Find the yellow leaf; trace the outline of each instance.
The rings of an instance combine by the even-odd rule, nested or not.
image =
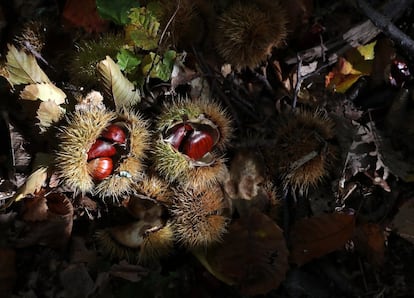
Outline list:
[[[39,125],[41,132],[45,132],[47,129],[49,127],[54,123],[58,122],[64,114],[65,110],[63,109],[53,101],[45,101],[41,102],[37,111],[37,118],[40,120]]]
[[[99,62],[97,66],[98,71],[103,81],[106,92],[112,96],[114,100],[116,108],[120,109],[123,107],[128,107],[132,106],[141,101],[140,91],[135,87],[133,83],[128,80],[122,73],[118,65],[108,56],[106,56],[106,59]]]
[[[47,83],[51,83],[47,76],[39,66],[34,56],[28,54],[23,50],[18,50],[12,45],[8,44],[8,52],[6,58],[7,59],[6,68],[8,72],[8,80],[12,86],[22,84]]]
[[[38,83],[36,84],[32,84],[25,86],[24,90],[20,94],[20,98],[28,100],[35,100],[39,99],[43,101],[52,101],[59,105],[65,103],[66,95],[61,89],[57,87],[52,83]]]
[[[373,60],[375,57],[375,52],[374,50],[377,40],[366,45],[357,47],[358,52],[363,56],[365,60]]]
[[[349,61],[342,57],[341,56],[338,60],[338,65],[337,65],[339,73],[344,75],[353,74],[361,74],[361,72],[357,70],[354,69],[352,64]]]

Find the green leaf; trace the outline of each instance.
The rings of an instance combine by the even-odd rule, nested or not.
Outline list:
[[[133,73],[136,69],[139,64],[141,63],[142,57],[137,55],[131,51],[127,49],[121,49],[116,58],[117,58],[117,63],[122,71],[123,71],[127,74]]]
[[[139,2],[136,0],[116,0],[118,1],[110,0],[96,0],[97,9],[100,16],[105,19],[112,21],[118,25],[123,25],[128,24],[130,20],[129,20],[128,16],[130,8],[139,7]]]
[[[138,47],[145,50],[149,50],[153,49],[157,47],[159,38],[158,36],[158,32],[160,24],[155,17],[152,12],[143,7],[139,8],[132,8],[129,15],[130,23],[126,28],[127,39],[129,38]]]
[[[142,65],[142,71],[144,75],[148,75],[152,78],[157,78],[163,81],[167,81],[170,79],[172,71],[176,57],[176,52],[172,50],[168,50],[170,51],[165,52],[164,57],[159,56],[152,52],[147,55],[143,58]]]

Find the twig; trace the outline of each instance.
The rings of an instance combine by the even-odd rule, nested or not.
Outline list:
[[[377,36],[382,31],[374,25],[369,19],[356,25],[343,34],[341,37],[333,39],[325,43],[325,45],[319,45],[303,51],[299,53],[303,63],[304,62],[311,62],[326,55],[326,61],[331,64],[335,63],[340,56],[352,47],[365,44]],[[392,20],[399,18],[414,1],[414,0],[389,0],[381,10]],[[289,66],[298,62],[297,56],[286,59],[285,61]]]
[[[295,87],[293,101],[292,105],[292,109],[295,109],[296,107],[298,97],[303,79],[301,73],[302,64],[302,60],[299,54],[297,54],[298,63],[297,64],[297,81]]]
[[[399,29],[391,22],[390,18],[385,16],[381,14],[377,11],[364,0],[357,0],[357,5],[363,12],[375,25],[377,27],[387,36],[399,45],[408,53],[406,54],[413,56],[414,54],[414,41],[407,35]]]

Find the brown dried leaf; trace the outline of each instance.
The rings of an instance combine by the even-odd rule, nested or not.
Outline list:
[[[20,239],[18,239],[16,243],[17,247],[27,247],[33,245],[43,245],[58,249],[64,249],[71,235],[73,223],[73,207],[69,199],[64,195],[60,193],[52,193],[47,196],[48,215],[46,220],[39,222],[33,223],[27,226],[27,229]]]
[[[122,261],[118,264],[114,264],[111,268],[109,272],[112,276],[119,277],[132,282],[137,282],[142,279],[142,277],[148,274],[148,270],[140,265],[136,265],[130,264],[125,261]]]
[[[325,214],[309,218],[298,220],[293,226],[290,233],[291,239],[291,250],[290,261],[296,264],[302,265],[316,258],[318,258],[341,248],[346,242],[352,238],[355,227],[355,216],[351,214],[339,213],[335,213],[331,214]]]
[[[255,295],[264,294],[278,287],[281,282],[285,279],[285,275],[288,269],[288,252],[282,230],[267,216],[254,208],[249,215],[233,221],[230,225],[228,233],[224,235],[223,242],[216,246],[195,253],[202,264],[217,278],[228,284],[237,286],[244,295]]]
[[[24,199],[24,202],[22,214],[22,219],[25,221],[42,221],[47,219],[48,213],[48,207],[46,201],[46,197],[44,196],[44,192],[41,192],[38,194],[33,198],[28,198]]]
[[[140,92],[122,73],[118,65],[113,61],[111,57],[107,56],[106,55],[106,59],[99,62],[97,66],[98,71],[100,75],[107,93],[113,97],[116,108],[119,109],[132,106],[140,102],[141,100]]]
[[[37,118],[40,120],[39,125],[41,132],[42,132],[46,131],[48,127],[50,127],[53,123],[57,123],[62,117],[64,113],[64,111],[59,105],[52,101],[43,101],[45,102],[41,102],[37,111]]]
[[[384,260],[385,246],[385,238],[383,228],[377,224],[371,223],[367,223],[357,227],[354,240],[356,249],[366,256],[369,261],[373,264],[378,266],[383,264]]]
[[[72,264],[60,272],[59,276],[60,280],[60,284],[64,286],[64,292],[63,297],[90,297],[94,289],[94,283],[87,269],[85,264]]]
[[[7,63],[6,65],[9,75],[7,79],[12,86],[22,84],[49,83],[51,82],[48,77],[38,65],[35,57],[27,54],[24,50],[17,50],[15,46],[8,44]]]
[[[12,291],[17,277],[16,266],[16,253],[14,249],[4,247],[0,249],[0,293],[2,293],[2,297],[9,297]]]
[[[400,207],[398,212],[394,218],[392,222],[392,228],[398,235],[414,244],[414,198],[405,203]]]
[[[47,83],[42,83],[30,84],[26,86],[20,94],[20,98],[27,100],[35,100],[39,99],[43,101],[52,101],[58,105],[65,104],[66,95],[61,89],[56,87],[53,83],[49,82]]]

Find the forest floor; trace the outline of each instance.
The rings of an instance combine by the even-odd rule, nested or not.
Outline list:
[[[109,1],[43,0],[29,1],[0,1],[0,140],[0,297],[261,297],[414,297],[414,24],[414,1],[310,1],[219,1],[161,0],[147,1],[119,0],[116,5]]]

